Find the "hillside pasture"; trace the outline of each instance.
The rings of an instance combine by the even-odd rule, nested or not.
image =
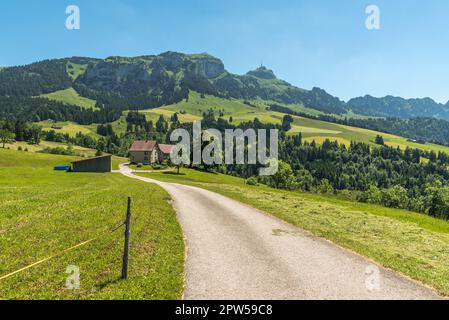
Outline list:
[[[222,113],[224,118],[228,121],[231,116],[235,125],[246,121],[251,121],[257,118],[262,122],[266,123],[281,124],[285,114],[267,110],[268,106],[274,102],[259,100],[253,100],[249,102],[251,105],[245,104],[243,100],[233,99],[225,99],[207,95],[202,96],[198,93],[191,91],[188,101],[183,100],[179,103],[148,111],[153,113],[149,118],[157,120],[156,112],[162,113],[167,112],[158,110],[167,110],[173,112],[185,111],[187,113],[184,117],[192,116],[197,117],[201,117],[202,113],[213,109],[217,118]],[[449,147],[437,145],[429,143],[423,144],[409,142],[406,138],[394,135],[361,128],[352,127],[298,116],[292,116],[294,120],[289,134],[296,134],[301,133],[305,141],[315,141],[320,144],[325,140],[338,141],[348,146],[351,141],[363,142],[375,146],[374,140],[377,135],[383,136],[386,145],[403,148],[409,147],[429,151],[441,151],[449,154]],[[284,105],[296,111],[304,112],[317,115],[301,105]],[[191,122],[192,118],[181,122]]]
[[[12,144],[5,144],[5,150],[19,151],[20,148],[22,153],[41,153],[46,148],[58,148],[67,149],[68,146],[66,144],[54,142],[45,141],[41,141],[39,145],[34,145],[24,142],[16,142]],[[79,158],[77,159],[83,158],[94,157],[96,154],[96,150],[82,147],[78,146],[72,146],[75,155],[73,156]],[[116,156],[112,156],[112,170],[118,170],[120,164],[127,163],[129,160],[126,158]],[[27,155],[29,156],[22,155],[25,157],[33,158],[35,155]],[[69,164],[68,162],[64,164]]]
[[[96,101],[91,99],[80,96],[72,87],[67,89],[61,90],[46,94],[41,95],[40,97],[48,98],[48,99],[64,103],[81,107],[87,109],[96,109]]]
[[[200,94],[195,92],[190,92],[188,103],[184,100],[179,103],[167,106],[161,107],[161,109],[168,110],[173,112],[177,112],[184,111],[189,114],[201,117],[203,113],[211,109],[215,111],[218,114],[222,110],[224,114],[223,117],[227,118],[230,116],[235,116],[239,114],[243,114],[251,112],[258,111],[260,108],[254,108],[243,103],[243,101],[235,99],[224,99],[213,96],[205,95],[203,99]]]
[[[44,121],[36,123],[42,127],[42,130],[47,131],[53,130],[58,133],[68,134],[72,137],[75,137],[77,133],[81,133],[85,135],[88,135],[94,138],[99,138],[100,136],[96,133],[97,125],[93,124],[94,125],[80,125],[76,123],[72,122],[56,122],[50,120]],[[62,129],[53,129],[52,126],[62,127]]]
[[[60,148],[67,149],[67,144],[55,142],[45,141],[42,141],[38,144],[40,145],[30,144],[26,142],[15,142],[11,144],[6,144],[4,148],[17,151],[21,148],[24,153],[26,148],[30,153],[37,153],[41,151],[46,148]],[[81,156],[90,157],[95,155],[96,151],[97,150],[82,147],[78,146],[73,146],[73,150],[77,155]]]
[[[201,120],[203,113],[209,110],[213,110],[216,117],[220,116],[229,121],[232,116],[232,124],[236,125],[243,122],[252,121],[257,118],[264,123],[281,124],[285,114],[267,110],[270,101],[254,100],[246,103],[242,100],[234,99],[227,99],[191,92],[188,101],[184,100],[178,103],[153,109],[147,109],[138,111],[145,114],[148,121],[156,122],[162,114],[169,121],[173,113],[178,113],[179,120],[184,123],[190,123],[197,120]],[[305,141],[321,143],[327,139],[348,145],[353,141],[362,142],[375,146],[375,136],[382,135],[386,145],[403,148],[409,147],[429,151],[441,151],[449,154],[449,147],[428,143],[424,144],[409,142],[406,138],[390,134],[328,122],[296,116],[292,116],[294,120],[289,131],[290,135],[301,133]],[[85,126],[67,122],[61,131],[73,135],[79,132],[97,137],[95,125]],[[118,135],[126,134],[126,117],[129,111],[125,111],[119,119],[111,124]],[[292,105],[293,110],[307,110],[301,105]],[[50,121],[40,123],[47,129],[52,126]]]
[[[170,120],[171,118],[176,112],[171,110],[167,110],[162,108],[157,108],[153,109],[148,109],[140,111],[140,112],[145,114],[147,118],[147,121],[153,121],[154,124],[159,118],[162,114],[166,120]],[[180,122],[185,123],[189,123],[200,120],[203,118],[201,117],[196,115],[190,114],[182,114],[178,113],[177,115]]]
[[[406,138],[394,135],[361,128],[354,127],[315,120],[298,117],[294,117],[294,130],[302,133],[305,140],[310,141],[314,139],[318,142],[324,141],[326,139],[343,142],[348,146],[351,141],[363,142],[375,146],[374,142],[377,135],[381,135],[384,139],[386,145],[403,149],[407,148],[407,147],[436,152],[441,151],[449,154],[449,147],[429,143],[423,144],[407,141]],[[331,131],[335,131],[332,133],[314,133],[309,131],[309,128],[317,128]]]
[[[0,299],[180,299],[183,291],[184,246],[182,233],[174,211],[168,201],[170,197],[158,186],[126,178],[118,173],[96,174],[56,172],[52,170],[53,166],[67,164],[77,158],[42,154],[34,154],[0,149]],[[112,228],[122,222],[125,216],[128,196],[133,198],[129,280],[120,280],[123,245],[123,228],[111,233]],[[67,269],[74,265],[80,270],[80,285],[78,290],[70,290],[66,287]],[[15,274],[11,273],[49,257],[46,261]],[[68,251],[63,251],[80,244],[80,246]]]

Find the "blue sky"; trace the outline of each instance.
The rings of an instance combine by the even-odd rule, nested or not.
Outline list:
[[[430,97],[445,103],[449,98],[448,78],[449,74],[449,0],[422,1],[412,0],[303,0],[164,0],[95,0],[41,0],[37,1],[15,0],[0,3],[0,29],[1,35],[0,66],[18,65],[48,58],[75,56],[105,57],[115,55],[131,56],[160,53],[169,50],[189,53],[206,52],[221,58],[230,72],[241,74],[257,67],[261,63],[274,70],[277,76],[295,85],[308,89],[318,86],[343,99],[367,94],[382,96],[389,94],[407,97]],[[381,30],[371,31],[365,28],[365,8],[371,4],[379,5],[381,15]],[[72,4],[78,5],[81,12],[81,30],[69,31],[65,28],[65,8]]]

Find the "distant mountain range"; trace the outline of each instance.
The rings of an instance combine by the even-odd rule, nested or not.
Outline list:
[[[406,99],[389,96],[380,99],[368,96],[351,99],[347,103],[319,88],[308,90],[299,88],[277,78],[272,71],[262,66],[244,75],[238,75],[228,72],[220,59],[207,54],[186,54],[174,52],[166,52],[159,55],[142,56],[130,58],[126,57],[112,57],[101,59],[78,57],[41,61],[29,65],[0,69],[0,97],[32,97],[73,87],[80,95],[95,100],[99,106],[109,106],[122,109],[133,108],[151,108],[187,99],[189,90],[225,98],[254,99],[261,99],[286,104],[300,104],[322,112],[341,115],[350,111],[362,115],[381,117],[394,117],[403,118],[428,117],[449,120],[449,104],[440,104],[429,98],[419,99]]]
[[[436,102],[430,98],[414,99],[406,99],[398,97],[388,96],[381,98],[377,98],[367,95],[365,96],[352,99],[348,101],[346,105],[354,112],[360,114],[371,116],[384,117],[394,117],[406,119],[420,117],[428,117],[449,120],[449,102],[445,105]]]

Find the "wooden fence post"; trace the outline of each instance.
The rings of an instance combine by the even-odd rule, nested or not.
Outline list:
[[[131,220],[131,210],[132,200],[130,196],[128,199],[128,205],[126,218],[125,223],[125,238],[124,249],[123,258],[122,275],[122,279],[127,279],[128,277],[128,269],[129,251],[129,247]]]

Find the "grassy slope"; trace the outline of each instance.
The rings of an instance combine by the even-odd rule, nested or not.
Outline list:
[[[424,150],[442,151],[449,154],[449,147],[441,146],[433,144],[421,144],[408,142],[406,138],[370,130],[341,125],[294,116],[294,122],[292,126],[291,134],[302,133],[304,138],[309,141],[315,140],[316,142],[320,143],[326,139],[337,140],[341,143],[348,144],[352,141],[358,141],[368,143],[374,145],[375,136],[379,134],[383,136],[386,144],[396,147],[405,148],[408,146]],[[254,107],[244,104],[243,101],[233,99],[227,100],[211,96],[206,96],[202,99],[198,93],[192,92],[187,103],[185,100],[180,103],[146,111],[149,114],[153,114],[156,118],[156,114],[168,111],[173,112],[185,111],[188,113],[184,117],[192,116],[197,117],[201,116],[202,112],[206,111],[211,108],[215,110],[217,115],[220,110],[224,110],[224,118],[229,119],[232,115],[234,123],[252,120],[256,117],[263,122],[270,123],[281,123],[284,114],[265,110],[267,107],[267,102],[261,100],[253,101]],[[312,114],[316,114],[316,112],[311,112],[302,106],[290,106],[297,111],[308,112]],[[185,122],[190,122],[194,120],[190,119]]]
[[[92,100],[88,98],[82,97],[72,88],[61,90],[47,94],[40,95],[43,97],[68,104],[75,105],[88,109],[95,109],[96,101]]]
[[[38,145],[32,145],[25,142],[16,142],[12,144],[6,144],[6,148],[10,148],[12,150],[17,150],[21,146],[22,150],[26,149],[30,152],[38,152],[42,150],[47,147],[53,148],[60,147],[66,149],[68,144],[54,142],[44,141],[40,141],[42,142]],[[95,155],[96,151],[96,150],[86,148],[78,146],[73,146],[73,149],[78,155],[83,156],[90,157]]]
[[[38,123],[42,128],[43,130],[48,131],[53,130],[58,133],[69,134],[71,137],[75,137],[77,133],[81,132],[85,135],[88,135],[94,138],[98,138],[100,137],[96,132],[97,125],[82,125],[72,122],[56,122],[49,120],[45,121],[42,121]],[[52,129],[53,124],[54,125],[62,127],[62,129]]]
[[[402,210],[385,208],[380,206],[352,202],[333,197],[272,189],[265,186],[249,186],[244,184],[244,180],[238,178],[222,175],[209,174],[183,169],[184,175],[161,173],[139,173],[139,175],[146,176],[165,181],[181,183],[198,186],[227,196],[271,214],[317,235],[372,259],[381,264],[392,269],[403,273],[434,287],[443,294],[449,295],[449,223],[421,214]]]
[[[168,110],[176,112],[183,110],[192,115],[201,116],[203,112],[205,112],[210,109],[212,109],[217,112],[220,110],[224,110],[225,117],[228,116],[235,116],[255,111],[258,111],[258,108],[254,108],[246,105],[242,101],[233,99],[223,99],[213,96],[207,96],[203,100],[197,92],[191,92],[188,102],[183,101],[174,105],[165,106],[160,109]]]
[[[383,133],[371,130],[353,127],[298,117],[294,117],[294,124],[292,132],[302,132],[304,137],[309,141],[315,140],[317,142],[322,142],[327,138],[333,140],[337,139],[341,143],[349,144],[352,141],[357,141],[374,144],[375,137],[379,134],[383,136],[386,144],[395,147],[399,147],[403,149],[408,146],[414,148],[432,151],[441,151],[449,153],[449,147],[432,144],[422,144],[409,142],[407,139],[399,136]]]
[[[13,144],[6,144],[6,148],[17,151],[20,146],[23,153],[27,153],[23,150],[28,149],[28,152],[33,153],[37,153],[47,147],[54,148],[58,147],[66,149],[67,145],[62,143],[43,141],[38,145],[31,145],[25,142],[16,142]],[[73,149],[76,154],[77,159],[85,158],[90,157],[94,157],[96,153],[96,150],[82,147],[78,146],[73,146]],[[112,158],[112,166],[113,170],[118,170],[119,164],[126,163],[130,160],[122,157],[114,156]],[[58,163],[63,165],[67,164],[68,165],[70,161],[67,161],[71,158],[67,157],[62,157],[61,160],[67,160],[63,163]],[[30,155],[27,157],[34,157],[34,155]]]
[[[105,174],[78,174],[51,171],[54,165],[67,163],[74,159],[70,157],[24,153],[0,149],[0,277],[4,275],[92,238],[100,237],[91,243],[6,279],[0,281],[0,299],[177,299],[181,297],[183,288],[183,272],[184,248],[182,232],[177,222],[175,213],[167,201],[170,197],[159,187],[129,179],[117,173]],[[123,229],[111,234],[110,229],[125,218],[127,196],[133,197],[133,213],[130,261],[130,281],[118,281],[121,270],[121,256],[123,248]],[[81,273],[81,288],[75,291],[65,290],[66,268],[70,265],[79,266]]]
[[[167,110],[160,108],[156,108],[158,109],[153,109],[145,110],[141,111],[146,115],[147,121],[151,120],[155,123],[159,118],[162,114],[168,121],[171,117],[175,112],[176,111]],[[190,114],[178,114],[178,120],[184,123],[188,123],[202,119],[202,117],[196,115]]]
[[[201,119],[202,113],[210,109],[214,110],[217,116],[222,110],[224,118],[228,119],[232,116],[234,124],[252,120],[257,117],[261,122],[281,124],[284,114],[267,110],[270,101],[257,100],[251,101],[252,106],[244,104],[242,100],[232,99],[224,99],[207,95],[203,99],[197,92],[191,92],[188,102],[184,101],[179,103],[154,109],[140,111],[146,114],[147,119],[156,122],[161,114],[168,119],[176,112],[186,111],[186,114],[177,114],[181,122],[191,122]],[[449,147],[432,144],[421,144],[408,142],[406,138],[365,129],[357,128],[294,116],[294,121],[290,134],[296,134],[301,132],[306,141],[314,140],[319,144],[326,139],[335,140],[347,145],[352,141],[364,142],[373,145],[376,135],[382,135],[387,145],[403,148],[408,146],[424,150],[449,152]],[[72,89],[68,89],[50,94],[67,103],[82,104],[84,98],[76,97],[77,93]],[[61,123],[65,127],[60,131],[74,134],[80,131],[86,134],[96,136],[95,126],[84,126],[71,123]],[[114,132],[123,135],[126,131],[126,118],[127,112],[124,112],[121,118],[113,123]],[[320,112],[300,105],[288,105],[294,110],[308,113],[314,115],[320,114]],[[41,122],[47,130],[52,125],[48,122]]]

